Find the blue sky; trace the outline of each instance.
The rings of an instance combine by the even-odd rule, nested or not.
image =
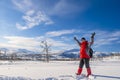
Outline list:
[[[74,36],[77,36],[79,40],[82,37],[86,37],[89,42],[91,32],[96,32],[95,41],[93,47],[95,51],[108,52],[119,52],[120,50],[120,1],[118,0],[0,0],[0,47],[2,48],[6,47],[7,48],[15,49],[22,48],[30,50],[38,51],[41,50],[40,47],[40,41],[45,40],[50,44],[52,44],[52,52],[57,52],[74,48],[79,48],[73,39]]]

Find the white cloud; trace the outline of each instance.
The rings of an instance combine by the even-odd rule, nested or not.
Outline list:
[[[16,36],[6,36],[3,38],[7,39],[9,44],[13,44],[27,46],[34,46],[32,47],[37,46],[40,44],[35,38],[33,38],[22,37]]]
[[[77,47],[76,46],[75,44],[68,43],[70,42],[67,43],[63,41],[59,40],[57,40],[50,38],[48,38],[46,39],[48,43],[52,45],[52,50],[51,48],[52,51],[50,52],[55,53],[67,50],[69,50]]]
[[[38,10],[34,7],[35,5],[30,1],[32,0],[16,0],[18,1],[14,0],[13,1],[14,5],[18,8],[17,9],[21,11],[22,13],[23,11],[24,16],[23,14],[22,18],[24,21],[24,23],[22,24],[18,22],[16,23],[16,27],[19,29],[23,30],[32,28],[41,24],[49,25],[54,23],[43,11],[39,10]]]
[[[18,10],[23,11],[29,11],[30,9],[34,9],[36,11],[41,11],[45,12],[49,15],[54,15],[61,16],[70,14],[71,16],[71,13],[80,13],[78,14],[82,13],[87,10],[90,6],[90,1],[88,0],[82,0],[75,2],[74,2],[71,0],[62,0],[54,1],[44,0],[46,1],[42,0],[36,0],[38,1],[30,0],[13,0],[13,2],[16,6]]]
[[[18,23],[16,23],[16,27],[19,29],[23,30],[32,28],[41,24],[47,24],[45,25],[53,24],[53,21],[47,17],[48,16],[43,13],[39,11],[34,13],[34,11],[32,10],[30,11],[29,11],[25,14],[27,15],[25,15],[21,18],[25,21],[25,25],[22,25]]]
[[[108,32],[110,31],[95,30],[83,30],[79,31],[75,30],[62,30],[60,31],[55,31],[47,32],[46,35],[52,37],[61,36],[61,35],[70,34],[76,34],[74,33],[79,32],[79,34],[82,34],[85,38],[90,39],[91,34],[92,32],[96,32],[94,45],[92,46],[97,47],[101,47],[102,46],[109,45],[118,44],[120,41],[120,36],[119,38],[120,34],[120,31],[114,31]],[[63,39],[61,40],[66,40],[67,42],[67,38],[68,39],[70,40],[68,36],[68,38],[67,37],[62,36],[61,38]],[[77,36],[80,37],[82,36]],[[84,33],[85,32],[87,33]]]
[[[52,19],[49,17],[55,15],[60,16],[67,15],[73,13],[83,13],[89,6],[89,1],[83,0],[78,1],[78,3],[73,3],[73,2],[68,0],[64,0],[54,1],[53,3],[48,1],[47,2],[45,1],[37,0],[39,1],[29,0],[12,0],[12,1],[15,6],[15,8],[24,14],[22,17],[22,20],[25,22],[17,22],[16,25],[17,28],[23,30],[29,29],[42,24],[46,25],[50,25],[54,23]]]
[[[30,16],[34,14],[36,12],[34,10],[30,10],[26,12],[26,15]]]
[[[36,48],[39,46],[40,42],[34,38],[23,37],[17,36],[4,36],[3,38],[8,41],[6,43],[2,43],[0,46],[3,47],[16,48],[22,48],[32,50],[38,49]]]
[[[99,47],[105,45],[115,44],[117,42],[113,42],[119,39],[117,38],[106,38],[104,39],[97,39],[95,42],[95,47]]]
[[[29,28],[27,26],[23,26],[18,23],[16,23],[16,27],[21,30],[25,30]]]
[[[78,3],[73,3],[72,1],[66,0],[59,0],[54,6],[51,12],[51,14],[56,15],[68,15],[69,14],[78,12],[83,13],[89,6],[89,1],[83,0],[78,1]]]
[[[20,11],[25,12],[35,7],[33,5],[31,1],[32,0],[12,0],[13,4],[14,4],[16,9]]]
[[[3,37],[4,41],[5,42],[0,42],[0,47],[18,48],[22,48],[30,50],[39,50],[39,51],[41,50],[40,46],[40,42],[44,40],[45,40],[49,43],[47,44],[51,44],[52,46],[51,51],[52,49],[52,52],[56,51],[60,52],[58,51],[66,50],[74,48],[78,48],[75,42],[73,41],[74,42],[70,42],[65,40],[63,40],[68,38],[66,37],[68,36],[64,37],[65,36],[61,37],[62,39],[56,39],[55,37],[51,37],[45,38],[45,36],[28,37],[17,36],[5,36]],[[94,30],[96,32],[95,41],[94,45],[93,46],[98,48],[99,47],[107,45],[112,45],[120,43],[120,38],[118,34],[115,35],[114,33],[118,33],[120,31],[114,31],[110,32],[106,31]],[[75,30],[60,30],[62,31],[58,31],[53,33],[49,32],[48,32],[49,34],[46,33],[45,35],[58,36],[66,34],[73,34],[71,33],[75,34],[73,33],[77,31]],[[88,31],[89,35],[90,35],[91,31]],[[71,38],[69,37],[68,37],[69,39]],[[53,35],[56,34],[58,35]],[[90,36],[88,37],[90,38]],[[64,33],[65,32],[67,33]],[[2,38],[1,39],[2,41]]]
[[[55,47],[66,47],[70,45],[66,43],[64,43],[64,41],[55,40],[51,38],[48,38],[46,39],[48,43],[53,45]]]
[[[120,40],[120,31],[113,31],[109,32],[111,31],[99,30],[81,30],[80,35],[81,33],[83,37],[87,38],[88,42],[90,39],[91,33],[96,32],[94,44],[93,46],[95,47],[99,47],[103,46],[108,45],[118,44]],[[77,36],[80,37],[82,36]]]
[[[96,33],[95,40],[95,47],[101,47],[99,46],[109,45],[116,44],[120,39],[119,35],[120,37],[119,32],[120,31],[114,31],[110,32],[106,31],[102,31],[98,30]]]
[[[110,35],[116,37],[120,36],[120,31],[117,31],[113,33]]]
[[[65,30],[55,31],[47,32],[46,35],[50,37],[54,37],[63,35],[68,34],[72,34],[79,31],[73,29],[71,30]]]
[[[51,44],[52,46],[52,53],[54,51],[58,51],[58,52],[66,48],[67,49],[69,49],[70,48],[68,43],[66,43],[63,41],[57,40],[50,38],[45,38],[44,36],[34,37],[29,37],[15,36],[4,36],[3,39],[7,42],[2,43],[1,41],[0,44],[1,44],[0,47],[11,48],[15,49],[19,49],[19,48],[31,50],[36,51],[37,50],[38,51],[42,51],[42,48],[40,46],[41,41],[46,40],[50,46]],[[55,49],[56,48],[58,49]]]

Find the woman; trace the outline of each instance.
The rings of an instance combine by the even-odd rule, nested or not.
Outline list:
[[[89,42],[84,38],[85,37],[81,38],[81,42],[78,41],[76,37],[74,37],[74,40],[76,40],[80,47],[80,61],[78,70],[76,74],[79,75],[81,75],[82,70],[84,65],[85,64],[87,71],[87,76],[88,78],[90,74],[91,76],[91,69],[89,64],[90,56],[88,54],[89,51],[88,50],[89,47],[93,44],[94,40],[95,33],[96,32],[92,33],[91,40],[91,42]]]

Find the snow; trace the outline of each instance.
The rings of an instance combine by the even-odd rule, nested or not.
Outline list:
[[[77,70],[79,62],[80,61],[50,61],[49,63],[40,61],[11,61],[13,62],[9,61],[0,61],[0,80],[76,80],[75,77],[76,77],[75,74]],[[106,59],[108,60],[98,61],[93,61],[89,64],[91,64],[92,73],[97,77],[93,80],[120,80],[120,69],[119,71],[120,64],[120,60],[110,60]],[[85,74],[86,74],[86,71],[85,66],[82,73]]]

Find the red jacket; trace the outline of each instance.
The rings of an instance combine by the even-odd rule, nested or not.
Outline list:
[[[84,41],[80,43],[80,58],[90,58],[88,54],[87,53],[88,42],[86,41]]]

